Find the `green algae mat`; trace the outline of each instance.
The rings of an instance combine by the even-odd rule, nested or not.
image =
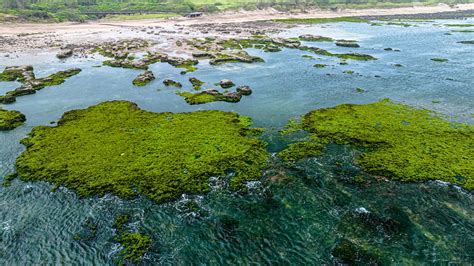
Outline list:
[[[378,102],[362,105],[343,104],[332,108],[321,109],[310,112],[303,117],[301,123],[297,125],[293,123],[289,128],[299,128],[311,133],[307,140],[292,144],[279,155],[286,160],[296,160],[303,157],[316,156],[322,153],[326,144],[331,143],[352,145],[363,148],[361,154],[357,158],[357,163],[366,171],[372,174],[383,176],[402,181],[413,181],[440,180],[459,185],[469,190],[474,190],[474,126],[446,121],[429,110],[418,109],[385,99]]]
[[[19,111],[9,110],[5,110],[0,108],[0,131],[13,129],[21,125],[26,121],[26,117],[21,113]]]
[[[142,194],[158,202],[175,198],[184,193],[202,193],[208,190],[208,179],[213,176],[230,176],[230,184],[232,188],[240,188],[248,181],[260,177],[268,159],[268,155],[264,143],[257,138],[261,130],[250,127],[250,119],[230,112],[214,111],[202,111],[187,113],[155,113],[142,110],[132,103],[124,101],[115,101],[102,103],[82,110],[77,110],[66,112],[55,127],[40,126],[33,129],[29,136],[21,142],[28,148],[16,160],[17,173],[23,181],[46,181],[75,190],[80,196],[100,196],[106,193],[111,193],[123,198],[130,198]]]

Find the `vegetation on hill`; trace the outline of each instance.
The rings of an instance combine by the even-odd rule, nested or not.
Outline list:
[[[83,14],[84,11],[122,11],[126,10],[159,11],[170,14],[191,12],[196,11],[213,12],[223,10],[241,8],[251,10],[271,7],[280,10],[304,9],[313,7],[328,8],[348,7],[353,8],[382,7],[390,7],[411,5],[413,1],[403,0],[375,1],[363,0],[254,0],[239,0],[235,1],[231,0],[0,0],[0,21],[9,19],[36,20],[40,21],[44,20],[55,21],[81,21],[98,18],[94,15]],[[429,5],[441,2],[451,4],[471,2],[474,0],[420,0],[416,5]]]

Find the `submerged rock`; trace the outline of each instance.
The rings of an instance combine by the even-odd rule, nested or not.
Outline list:
[[[332,254],[335,258],[344,263],[351,265],[379,265],[380,263],[376,257],[368,252],[358,245],[347,239],[342,239],[336,246],[333,250]]]

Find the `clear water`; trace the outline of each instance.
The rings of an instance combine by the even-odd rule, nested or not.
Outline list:
[[[114,256],[120,248],[113,240],[112,221],[117,213],[126,212],[133,214],[132,229],[144,232],[152,236],[156,244],[144,260],[144,264],[219,264],[238,263],[319,264],[333,262],[331,251],[344,237],[381,256],[385,264],[428,263],[444,264],[451,262],[465,264],[474,263],[474,201],[472,193],[438,182],[411,184],[372,180],[359,185],[350,179],[361,172],[353,163],[355,151],[347,147],[332,147],[326,157],[304,161],[294,166],[286,166],[275,160],[262,180],[251,184],[250,194],[232,193],[225,188],[225,183],[212,182],[213,190],[208,195],[186,196],[174,202],[159,205],[142,198],[126,202],[110,195],[102,198],[79,199],[65,188],[51,193],[52,186],[43,182],[27,183],[17,180],[9,187],[0,187],[0,265],[51,264],[114,264]],[[49,53],[21,56],[17,58],[0,57],[0,67],[22,64],[33,64],[38,77],[71,67],[79,67],[84,70],[61,85],[46,88],[34,95],[19,97],[17,103],[1,107],[22,111],[27,117],[28,123],[14,130],[0,133],[0,178],[14,170],[14,160],[25,148],[18,142],[35,126],[57,121],[65,111],[89,106],[103,101],[121,99],[135,102],[143,109],[159,112],[166,111],[178,112],[211,109],[232,111],[252,117],[255,125],[266,129],[265,139],[271,152],[277,152],[286,145],[277,132],[289,119],[300,116],[311,110],[343,103],[369,103],[385,97],[419,107],[436,110],[452,120],[473,123],[474,103],[474,46],[455,43],[473,38],[472,33],[456,33],[445,35],[451,29],[437,26],[445,21],[415,23],[418,27],[383,26],[379,27],[355,23],[342,23],[295,28],[279,34],[286,37],[295,37],[302,33],[312,33],[338,38],[358,40],[362,48],[356,49],[337,47],[332,43],[307,43],[335,52],[355,51],[376,56],[380,60],[367,62],[348,61],[349,65],[339,65],[340,60],[329,57],[315,56],[316,60],[302,58],[305,52],[287,49],[279,53],[266,53],[250,49],[250,53],[264,58],[267,63],[214,66],[202,63],[197,72],[182,76],[180,70],[161,63],[150,66],[157,79],[146,87],[136,88],[130,83],[140,71],[96,66],[101,64],[100,59],[74,59],[61,62]],[[219,102],[189,107],[171,88],[162,86],[163,79],[171,78],[186,84],[185,90],[192,90],[187,79],[192,75],[206,82],[209,87],[223,78],[230,78],[237,84],[251,85],[255,92],[238,103]],[[368,225],[354,214],[363,207],[372,214],[383,219],[393,218],[404,226],[395,232],[388,232],[378,225]],[[75,241],[73,236],[86,230],[85,223],[88,218],[98,225],[97,235],[89,241]],[[185,208],[188,200],[196,201],[201,208],[197,213]],[[19,84],[0,82],[0,93],[10,90]],[[279,172],[288,175],[286,179],[274,182],[268,180]],[[435,57],[449,58],[449,62],[441,63],[430,61]],[[311,67],[318,62],[330,65],[322,69]],[[389,47],[402,50],[398,52],[382,50]],[[365,88],[365,93],[355,92],[357,87]],[[354,74],[343,74],[344,70],[353,70]],[[471,19],[462,23],[474,23]]]

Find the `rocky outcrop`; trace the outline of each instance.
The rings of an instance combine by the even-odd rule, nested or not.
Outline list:
[[[241,94],[244,95],[248,95],[252,94],[252,90],[249,86],[245,85],[243,86],[241,86],[237,87],[236,91]]]
[[[73,50],[71,49],[65,49],[63,50],[62,50],[58,53],[57,53],[56,57],[59,59],[65,59],[71,57],[73,54]]]
[[[152,71],[148,71],[148,70],[143,73],[138,75],[133,81],[133,85],[138,86],[144,86],[151,82],[151,81],[155,79],[155,77]]]
[[[359,48],[360,46],[359,44],[354,41],[352,41],[341,40],[339,41],[335,42],[336,46],[344,47],[355,48]]]
[[[229,88],[234,86],[235,85],[231,80],[227,79],[224,79],[220,81],[219,84],[222,88]]]
[[[192,78],[189,78],[189,81],[192,85],[194,90],[201,90],[202,86],[205,82],[202,81],[194,77],[190,77]]]
[[[318,42],[332,42],[333,40],[332,38],[328,37],[326,37],[318,35],[309,34],[299,35],[299,40],[303,41]]]
[[[164,85],[167,86],[171,86],[179,88],[183,87],[181,86],[183,85],[179,82],[169,79],[165,79],[163,82]]]
[[[148,69],[148,64],[147,64],[143,61],[137,61],[125,59],[118,59],[114,60],[108,60],[103,62],[103,64],[108,66],[115,67],[127,68],[134,69],[141,69],[145,70]]]
[[[0,74],[0,80],[7,81],[17,81],[23,84],[21,86],[11,91],[8,91],[4,96],[0,96],[0,103],[7,104],[15,102],[17,97],[36,93],[38,91],[48,86],[52,86],[62,84],[66,79],[79,73],[82,70],[78,68],[72,68],[64,71],[60,71],[46,77],[37,79],[34,74],[32,66],[14,66],[8,67]]]

